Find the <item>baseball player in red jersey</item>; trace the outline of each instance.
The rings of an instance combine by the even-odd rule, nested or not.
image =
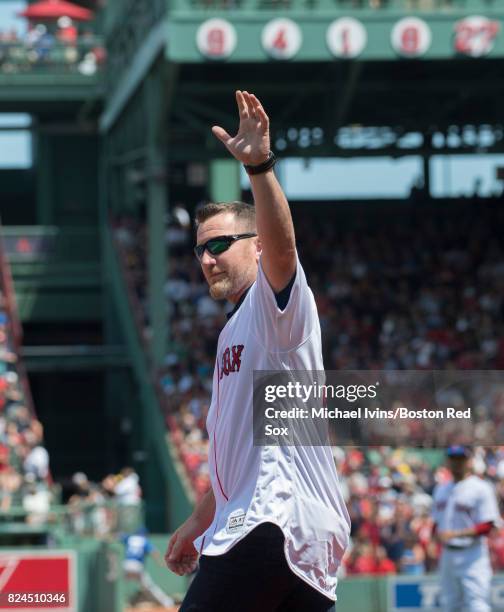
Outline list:
[[[350,521],[341,493],[331,450],[326,446],[253,446],[253,370],[323,371],[321,332],[315,301],[297,255],[294,230],[288,202],[273,172],[275,159],[270,149],[269,120],[258,98],[247,92],[236,91],[240,122],[237,135],[233,137],[220,127],[213,127],[213,133],[239,162],[243,163],[250,177],[255,206],[239,203],[206,205],[197,213],[196,253],[213,298],[229,300],[235,306],[219,336],[213,381],[212,401],[206,422],[210,443],[208,460],[212,487],[188,519],[172,536],[165,556],[168,567],[181,576],[195,569],[199,556],[199,568],[182,605],[181,612],[327,612],[334,609],[337,582],[336,573],[349,540]]]
[[[451,446],[447,452],[449,468],[453,476],[453,481],[437,486],[433,496],[433,507],[434,531],[443,546],[439,569],[441,584],[441,597],[443,612],[490,612],[490,586],[492,574],[486,537],[494,527],[501,522],[495,493],[491,484],[472,474],[469,449],[462,446]]]

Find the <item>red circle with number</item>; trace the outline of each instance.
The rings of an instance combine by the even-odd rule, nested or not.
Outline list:
[[[237,40],[236,32],[234,26],[226,20],[220,19],[210,19],[203,23],[198,29],[196,37],[196,44],[201,54],[208,58],[215,59],[224,59],[230,56],[233,52],[236,46]]]
[[[293,21],[289,19],[280,18],[270,21],[264,28],[262,34],[262,44],[264,49],[269,55],[275,59],[289,59],[295,56],[298,52],[302,43],[302,35],[300,27]]]
[[[418,18],[411,17],[403,19],[396,23],[392,31],[391,41],[394,49],[400,56],[412,58],[419,57],[425,54],[431,46],[432,38],[432,34],[430,28],[426,22]]]
[[[359,21],[350,17],[346,17],[335,20],[329,27],[326,36],[326,41],[330,51],[335,57],[352,58],[359,56],[364,49],[367,43],[367,31],[363,24]]]
[[[489,19],[482,16],[472,16],[457,22],[454,27],[455,32],[454,39],[454,49],[458,53],[472,57],[481,57],[490,53],[494,47],[497,36],[500,31],[500,25],[498,21]]]

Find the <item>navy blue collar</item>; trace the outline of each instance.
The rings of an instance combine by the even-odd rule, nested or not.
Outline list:
[[[243,292],[239,300],[235,305],[231,312],[227,313],[227,319],[229,320],[237,311],[240,307],[249,291],[252,285],[251,285]]]

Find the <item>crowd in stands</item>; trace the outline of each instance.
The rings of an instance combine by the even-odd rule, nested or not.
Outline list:
[[[16,29],[0,32],[0,71],[6,73],[17,73],[28,72],[36,68],[53,69],[76,72],[86,75],[94,75],[104,63],[106,56],[105,49],[101,40],[97,38],[91,30],[86,29],[80,33],[72,20],[66,17],[61,17],[54,26],[42,23],[32,25],[24,35],[19,35]]]
[[[380,222],[369,221],[364,214],[353,220],[353,228],[341,227],[334,223],[315,223],[305,213],[300,216],[299,227],[303,227],[303,234],[299,236],[301,258],[317,302],[323,334],[325,359],[331,369],[454,369],[459,370],[504,369],[504,247],[499,229],[504,220],[504,211],[498,203],[461,203],[458,210],[427,212],[420,204],[403,215],[389,214]]]
[[[113,532],[133,532],[143,521],[142,491],[137,473],[131,467],[126,467],[116,474],[109,474],[99,483],[91,482],[83,472],[74,473],[70,483],[56,485],[51,478],[48,452],[44,445],[43,426],[35,416],[24,369],[18,353],[16,325],[12,317],[13,303],[7,299],[5,270],[0,269],[0,518],[17,521],[21,519],[34,526],[49,523],[63,525],[68,532],[84,535],[105,536]]]
[[[4,291],[0,287],[0,516],[14,509],[23,510],[26,515],[26,522],[33,524],[44,522],[47,518],[51,501],[51,487],[48,452],[44,446],[43,427],[33,413],[24,389],[22,372],[19,367],[18,356],[11,331],[10,320]]]
[[[19,359],[13,337],[5,293],[0,286],[0,517],[15,522],[21,515],[31,527],[42,526],[48,523],[57,524],[68,533],[83,536],[109,539],[112,535],[137,533],[143,522],[142,492],[138,475],[131,467],[125,467],[117,474],[109,474],[99,483],[91,482],[83,472],[74,473],[67,490],[66,507],[52,505],[60,500],[59,492],[52,481],[49,468],[49,455],[43,444],[43,427],[29,408]],[[146,593],[157,595],[156,602],[160,600],[168,611],[174,601],[162,592],[146,574],[142,573],[138,579]]]
[[[367,8],[376,9],[389,8],[395,6],[401,5],[407,10],[425,10],[429,11],[438,9],[455,8],[458,6],[463,6],[464,0],[335,0],[339,5],[348,8]],[[489,0],[490,3],[495,3],[497,0]]]
[[[504,211],[495,201],[473,200],[437,210],[419,205],[373,215],[361,208],[349,215],[340,214],[334,209],[321,216],[294,206],[299,253],[318,306],[322,330],[326,369],[344,370],[504,370],[504,242],[499,228],[504,227]],[[434,569],[440,551],[431,537],[430,509],[434,485],[449,476],[442,466],[442,451],[434,463],[389,447],[363,450],[334,448],[334,452],[352,520],[352,548],[345,561],[346,573],[422,573]],[[192,252],[194,236],[189,223],[180,223],[175,213],[168,226],[165,240],[170,246],[170,266],[165,289],[170,326],[170,348],[159,378],[166,402],[167,422],[198,496],[209,487],[205,421],[209,406],[217,336],[225,324],[228,305],[216,303],[210,298],[197,261]],[[495,481],[501,504],[504,499],[504,448],[500,446],[504,414],[504,391],[493,388],[479,406],[487,420],[479,424],[498,450],[478,450],[474,464],[479,474]],[[116,237],[133,282],[147,332],[149,327],[146,259],[147,239],[144,222],[125,218],[116,225]],[[504,531],[491,539],[494,566],[504,569]]]
[[[463,7],[464,0],[333,0],[334,4],[339,9],[347,10],[356,9],[381,9],[385,8],[396,7],[414,11],[421,10],[429,11],[440,9],[454,8],[458,5]],[[246,4],[245,0],[192,0],[194,5],[207,8],[242,8]],[[278,8],[288,9],[300,6],[295,0],[256,0],[257,9]],[[314,9],[318,7],[322,4],[321,0],[306,0],[302,3],[305,8]],[[488,0],[494,3],[498,0]]]
[[[97,537],[102,537],[114,532],[133,532],[142,522],[142,491],[137,473],[131,467],[125,467],[117,474],[109,474],[99,483],[91,482],[84,472],[74,473],[69,487],[67,521],[67,527],[73,533],[81,535],[93,535]]]
[[[446,482],[451,476],[442,461],[444,451],[426,453],[417,449],[392,449],[388,447],[377,447],[372,449],[346,448],[335,448],[334,453],[352,523],[351,546],[345,557],[343,570],[347,575],[400,573],[418,575],[435,571],[441,550],[440,546],[432,536],[433,523],[431,518],[432,494],[436,484]],[[489,480],[495,485],[502,513],[504,510],[504,446],[498,447],[476,447],[473,452],[473,472]],[[495,570],[504,570],[504,530],[500,527],[489,540],[492,564]]]

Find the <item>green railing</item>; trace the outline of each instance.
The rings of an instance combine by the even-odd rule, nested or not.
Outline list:
[[[104,538],[117,533],[132,533],[144,524],[144,508],[143,503],[136,505],[124,505],[109,500],[98,503],[93,503],[85,500],[62,505],[52,505],[47,512],[29,512],[21,506],[13,506],[9,510],[0,512],[0,535],[42,533],[55,532],[59,537],[74,536]]]
[[[0,74],[52,73],[61,74],[73,74],[91,77],[103,70],[105,55],[103,37],[92,36],[78,39],[75,44],[70,44],[43,38],[34,44],[22,41],[0,41]]]

